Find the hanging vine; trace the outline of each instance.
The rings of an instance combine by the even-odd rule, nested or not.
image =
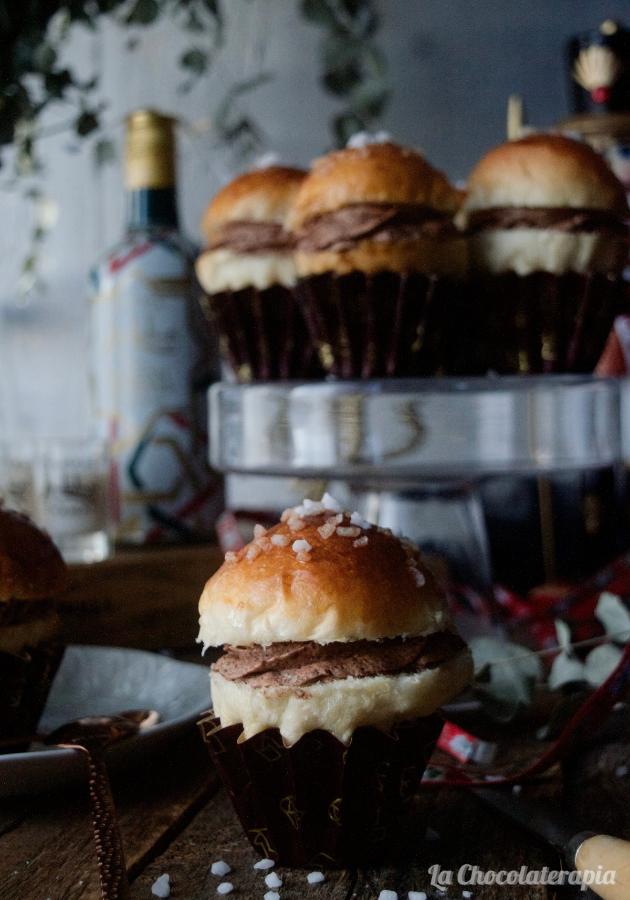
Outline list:
[[[2,186],[11,189],[43,170],[37,149],[41,138],[66,130],[81,138],[99,132],[107,102],[98,96],[98,75],[82,80],[63,60],[62,51],[73,26],[79,24],[96,31],[104,17],[131,31],[125,45],[131,52],[140,45],[142,29],[168,18],[187,38],[187,45],[174,61],[184,75],[179,91],[187,94],[210,69],[225,43],[225,0],[11,0],[0,0],[0,167],[2,163],[2,145],[15,148],[13,171]],[[384,58],[375,41],[380,23],[376,0],[297,0],[302,19],[323,31],[318,47],[322,88],[342,103],[330,122],[333,144],[343,146],[353,133],[373,127],[385,109],[390,92]],[[242,164],[251,158],[264,145],[263,130],[242,107],[243,97],[274,77],[267,71],[230,85],[211,118],[215,144],[229,151]],[[51,201],[42,190],[27,183],[23,196],[35,206],[31,246],[23,265],[22,287],[29,290],[37,281],[38,257],[53,218],[47,211]],[[105,135],[95,142],[96,164],[110,162],[115,154],[111,141]],[[42,113],[54,107],[69,113],[60,123],[43,128]]]

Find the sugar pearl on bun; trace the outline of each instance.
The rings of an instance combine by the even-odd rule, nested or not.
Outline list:
[[[442,591],[416,551],[406,546],[387,529],[370,528],[369,532],[350,522],[350,514],[324,512],[295,518],[293,509],[283,515],[285,521],[266,531],[271,547],[265,554],[253,543],[236,554],[238,561],[224,564],[207,583],[200,601],[200,631],[198,640],[206,646],[229,644],[237,646],[266,645],[280,641],[314,641],[320,643],[338,641],[377,640],[406,634],[418,636],[445,629],[454,629],[451,615]],[[308,560],[301,563],[298,554],[307,554]],[[361,540],[369,533],[369,543]],[[290,528],[298,520],[299,528]]]
[[[461,204],[463,194],[451,185],[443,174],[434,168],[414,149],[388,141],[365,144],[330,153],[314,162],[311,173],[305,178],[296,194],[287,222],[289,228],[295,232],[297,241],[295,260],[300,278],[331,272],[341,275],[356,271],[367,274],[385,271],[402,273],[411,271],[460,277],[466,269],[466,244],[452,227],[452,219]],[[408,233],[392,236],[383,224],[383,229],[355,235],[348,223],[348,216],[355,216],[369,207],[393,207],[399,215],[422,212],[422,216],[445,231],[418,231],[412,237]],[[334,234],[340,229],[339,240],[321,244],[318,237],[313,245],[313,229],[321,235],[321,221],[327,222],[324,232],[329,233],[331,216],[344,222],[333,227]]]

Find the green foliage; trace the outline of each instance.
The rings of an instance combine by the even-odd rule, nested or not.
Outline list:
[[[51,104],[63,104],[63,108],[73,110],[65,124],[48,129],[47,134],[70,128],[81,138],[99,131],[104,103],[95,103],[92,95],[98,85],[96,77],[82,83],[71,69],[60,64],[60,51],[74,22],[96,30],[103,15],[132,31],[125,45],[129,51],[138,48],[141,30],[168,16],[194,42],[180,54],[177,63],[186,77],[179,89],[182,93],[190,91],[211,66],[216,52],[222,47],[224,31],[223,0],[17,0],[0,0],[0,145],[15,145],[15,173],[4,186],[13,187],[17,177],[37,175],[42,170],[37,154],[37,140],[44,135],[39,123],[41,113]],[[390,97],[385,61],[374,41],[380,23],[375,0],[298,0],[303,18],[323,31],[319,49],[322,87],[343,103],[331,122],[335,144],[342,147],[355,132],[373,127]],[[212,121],[217,145],[227,148],[243,163],[264,144],[264,135],[255,120],[240,109],[242,97],[272,79],[272,74],[265,73],[233,85],[219,104]],[[37,211],[31,237],[31,250],[24,262],[21,291],[29,291],[36,282],[42,244],[50,227],[50,199],[33,187],[24,194]],[[95,164],[104,165],[116,157],[112,141],[102,138],[94,143]]]
[[[374,0],[301,0],[302,14],[306,19],[324,30],[320,45],[321,77],[324,88],[344,102],[344,108],[333,119],[332,128],[336,146],[343,146],[355,132],[372,128],[387,106],[390,90],[384,58],[373,40],[380,24]]]
[[[39,0],[27,3],[22,0],[0,0],[0,144],[16,143],[22,169],[36,169],[35,157],[38,119],[43,110],[52,103],[74,104],[78,109],[72,124],[76,134],[83,137],[99,129],[99,109],[89,102],[89,95],[97,87],[96,79],[81,83],[71,69],[59,65],[59,51],[74,22],[96,29],[102,16],[108,16],[123,27],[144,28],[167,16],[197,41],[180,55],[178,64],[187,77],[179,91],[188,92],[208,70],[223,41],[224,21],[221,0]],[[305,19],[324,31],[320,44],[321,80],[323,88],[344,103],[332,122],[335,143],[343,144],[355,131],[372,127],[384,110],[389,97],[389,85],[384,60],[374,41],[380,23],[375,0],[300,0],[301,13]],[[244,93],[256,87],[259,82],[236,84],[226,96],[216,117],[220,133],[228,145],[239,148],[239,155],[261,141],[260,131],[250,119],[236,113],[235,102]],[[128,50],[138,47],[139,39],[136,32],[127,43]]]

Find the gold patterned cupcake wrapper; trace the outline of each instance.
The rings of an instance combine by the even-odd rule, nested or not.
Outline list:
[[[390,736],[372,727],[358,728],[348,748],[329,733],[321,730],[310,732],[290,748],[284,747],[278,729],[269,729],[239,744],[241,725],[220,728],[219,720],[210,715],[198,724],[246,834],[252,845],[261,855],[291,866],[332,867],[369,861],[386,856],[397,847],[411,799],[416,791],[443,725],[443,720],[437,715],[398,725]]]
[[[328,273],[301,279],[296,290],[322,365],[328,373],[343,379],[475,374],[467,370],[466,354],[469,337],[470,306],[463,283],[412,271],[407,273],[381,272],[369,275],[357,271],[346,275]]]
[[[543,271],[524,276],[509,272],[497,275],[480,276],[471,285],[471,300],[476,312],[476,323],[471,344],[475,359],[471,361],[471,368],[484,372],[490,370],[505,375],[567,373],[591,373],[597,364],[616,316],[628,310],[628,284],[620,278],[573,273],[557,276]]]
[[[202,307],[208,321],[218,340],[222,357],[234,371],[237,380],[242,383],[283,379],[316,378],[323,375],[303,317],[292,289],[277,284],[262,291],[250,286],[239,291],[227,291],[202,297]]]

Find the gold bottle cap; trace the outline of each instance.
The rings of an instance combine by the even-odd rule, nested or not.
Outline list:
[[[175,172],[174,119],[152,110],[138,110],[127,116],[125,181],[127,190],[138,190],[152,188],[167,188],[175,185]]]

